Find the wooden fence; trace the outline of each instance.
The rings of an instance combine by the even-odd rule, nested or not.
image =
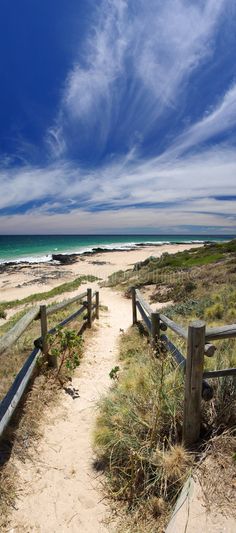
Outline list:
[[[214,355],[216,347],[209,341],[236,337],[236,324],[210,328],[206,328],[205,322],[201,321],[195,321],[190,324],[187,329],[176,323],[163,314],[153,311],[149,304],[146,302],[138,289],[132,288],[132,302],[133,324],[137,323],[137,311],[139,311],[144,322],[151,336],[154,348],[159,339],[163,341],[173,356],[180,368],[185,372],[184,412],[183,425],[183,440],[186,446],[190,446],[199,440],[201,419],[201,401],[202,397],[206,401],[212,399],[213,395],[213,389],[205,379],[218,378],[224,376],[236,376],[236,368],[229,368],[221,370],[208,371],[204,371],[204,355],[210,357]],[[182,354],[166,335],[161,333],[168,328],[187,341],[187,358]]]
[[[16,323],[12,329],[0,338],[0,356],[9,349],[26,330],[31,323],[35,320],[40,320],[41,330],[41,336],[34,341],[35,346],[19,372],[9,390],[3,399],[0,404],[0,437],[1,437],[23,395],[26,388],[34,374],[39,354],[42,353],[47,357],[50,365],[56,367],[57,365],[57,358],[49,355],[48,350],[48,334],[52,335],[56,333],[59,327],[62,328],[74,320],[84,312],[87,311],[86,322],[83,322],[82,328],[78,333],[79,336],[86,327],[91,328],[92,322],[95,318],[99,319],[99,292],[92,293],[90,288],[85,292],[80,294],[70,299],[54,305],[50,307],[43,305],[33,308],[27,313]],[[82,302],[81,307],[75,312],[66,318],[56,326],[49,330],[47,324],[47,317],[65,308],[73,303]],[[4,356],[10,357],[9,354]]]

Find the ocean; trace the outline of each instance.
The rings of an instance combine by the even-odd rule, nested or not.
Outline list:
[[[145,244],[153,244],[157,245],[173,243],[201,243],[209,241],[215,241],[220,242],[232,239],[234,235],[135,235],[26,235],[22,236],[17,235],[13,236],[0,236],[0,263],[14,261],[20,262],[25,261],[33,263],[38,262],[49,262],[52,258],[52,254],[61,253],[65,254],[76,253],[82,254],[86,252],[92,252],[96,248],[100,248],[106,250],[125,250],[134,249],[140,245]]]

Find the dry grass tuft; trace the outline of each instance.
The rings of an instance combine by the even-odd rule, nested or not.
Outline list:
[[[143,503],[141,502],[139,506],[130,512],[130,508],[123,506],[122,508],[118,508],[119,519],[119,523],[117,526],[116,533],[164,533],[168,514],[168,508],[164,500],[161,498],[154,497]]]
[[[123,362],[123,369],[107,397],[102,400],[95,430],[94,439],[98,460],[104,465],[107,476],[107,488],[110,495],[115,501],[127,502],[132,518],[129,527],[124,531],[162,531],[163,524],[191,468],[192,458],[179,443],[181,438],[183,387],[183,379],[181,373],[173,371],[171,359],[165,352],[162,357],[156,358],[146,338],[140,337],[139,330],[135,327],[121,337],[121,355]],[[154,519],[158,517],[158,523],[153,530]],[[126,528],[128,514],[124,511]]]
[[[191,457],[189,453],[185,450],[183,446],[179,444],[172,446],[162,454],[162,462],[163,476],[166,482],[176,482],[176,480],[182,480],[186,475],[186,470],[191,464]]]

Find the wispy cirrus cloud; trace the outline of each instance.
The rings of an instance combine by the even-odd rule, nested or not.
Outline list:
[[[183,155],[187,148],[196,147],[196,139],[199,144],[223,130],[228,126],[236,124],[236,104],[235,100],[236,90],[234,86],[214,110],[206,117],[194,125],[185,130],[167,150],[159,156],[144,160],[139,158],[136,151],[132,150],[124,157],[120,157],[96,170],[85,170],[81,167],[68,161],[60,161],[47,167],[39,168],[26,166],[18,170],[14,169],[0,171],[1,188],[0,209],[22,205],[26,199],[33,202],[45,199],[45,212],[56,211],[55,201],[57,201],[57,209],[60,210],[60,203],[71,212],[79,206],[91,210],[105,210],[111,208],[121,209],[132,205],[136,207],[142,204],[151,205],[156,202],[161,209],[161,204],[170,203],[186,202],[191,198],[209,198],[213,196],[224,196],[226,189],[228,195],[235,195],[236,156],[234,147],[226,144],[218,144],[217,149],[213,147],[197,150],[189,155]]]
[[[213,146],[203,148],[199,147],[206,139],[210,139],[215,135],[232,127],[236,113],[236,85],[228,91],[215,109],[200,121],[186,129],[165,152],[156,157],[145,159],[139,158],[138,152],[133,149],[124,157],[120,157],[95,169],[85,169],[77,164],[64,160],[52,164],[47,167],[39,168],[25,166],[19,170],[13,169],[0,171],[0,178],[2,194],[0,200],[0,210],[9,206],[21,205],[26,198],[31,201],[47,198],[47,209],[50,210],[50,201],[54,204],[55,199],[64,206],[68,204],[68,209],[73,210],[78,204],[87,208],[96,210],[108,206],[115,208],[130,205],[149,204],[165,202],[177,202],[192,198],[202,198],[216,196],[224,196],[226,189],[228,195],[235,195],[236,155],[234,145],[223,143]],[[186,150],[191,148],[195,150],[186,155]]]
[[[95,16],[95,22],[89,33],[84,47],[67,78],[58,116],[54,127],[49,128],[48,139],[56,154],[60,156],[75,138],[71,139],[69,123],[77,126],[78,143],[96,128],[100,143],[106,144],[111,133],[117,128],[116,135],[124,140],[124,135],[130,147],[138,137],[142,139],[165,109],[175,108],[190,74],[211,54],[213,36],[224,7],[229,0],[208,0],[196,3],[184,0],[148,0],[137,0],[133,1],[121,0],[103,0]]]
[[[218,104],[213,111],[207,114],[199,121],[194,124],[180,135],[177,140],[176,147],[177,152],[186,150],[208,141],[209,139],[213,140],[217,136],[229,132],[231,129],[235,129],[236,123],[236,84],[234,84],[225,94],[222,100]]]

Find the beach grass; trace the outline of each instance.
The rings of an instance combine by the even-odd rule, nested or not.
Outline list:
[[[136,263],[133,268],[125,271],[120,270],[110,275],[104,285],[125,291],[129,291],[131,286],[141,287],[147,285],[158,285],[160,288],[164,286],[169,290],[165,291],[165,295],[158,294],[158,297],[164,296],[165,300],[157,298],[158,301],[167,301],[167,297],[171,300],[174,296],[175,301],[179,301],[180,297],[186,296],[188,291],[186,286],[189,281],[201,280],[203,271],[208,272],[210,278],[213,282],[218,272],[218,278],[231,273],[233,277],[236,272],[235,266],[236,262],[236,239],[229,242],[207,244],[198,248],[194,248],[173,254],[164,253],[160,258],[151,256],[144,261]],[[210,264],[215,269],[209,269]],[[182,289],[181,294],[179,289]]]
[[[109,393],[100,403],[94,438],[94,443],[99,465],[103,465],[107,481],[107,492],[120,508],[118,513],[121,518],[117,531],[146,533],[163,532],[174,503],[190,471],[197,466],[202,451],[210,448],[215,436],[231,430],[236,426],[236,398],[235,381],[233,377],[221,378],[208,381],[213,386],[214,396],[210,402],[202,402],[201,446],[197,451],[197,455],[188,453],[181,445],[182,435],[184,391],[184,377],[171,356],[160,342],[155,355],[148,339],[143,323],[138,323],[120,338],[120,364],[110,373],[114,383]],[[150,288],[149,297],[152,302],[167,302],[161,312],[186,327],[194,319],[204,319],[209,327],[235,322],[236,316],[236,240],[222,245],[210,245],[200,249],[177,253],[172,256],[165,255],[160,259],[150,258],[144,262],[136,264],[132,270],[116,273],[108,279],[108,284],[126,292],[129,298],[131,285]],[[214,342],[217,348],[213,358],[205,357],[205,369],[211,370],[236,367],[235,339],[226,339]],[[186,357],[187,350],[186,341],[168,330],[168,336]],[[158,276],[151,277],[158,270]],[[224,458],[224,449],[220,451]]]
[[[202,429],[200,447],[194,452],[189,453],[182,445],[183,404],[184,394],[184,375],[160,343],[157,358],[143,329],[138,326],[134,326],[120,337],[120,364],[115,368],[116,372],[110,374],[114,382],[108,394],[100,402],[94,437],[94,446],[97,457],[95,465],[105,473],[107,494],[114,503],[119,516],[117,532],[144,533],[163,532],[173,509],[174,504],[187,478],[194,468],[198,468],[199,457],[206,455],[205,449],[210,450],[216,435],[225,434],[225,430],[231,432],[235,426],[236,393],[233,378],[223,378],[213,381],[214,397],[210,402],[202,402]],[[215,358],[206,358],[206,368],[221,368],[235,365],[234,340],[225,340],[220,342]],[[186,355],[186,344],[184,340],[180,340],[179,346]],[[225,449],[221,449],[222,461],[225,456]]]
[[[191,469],[192,461],[191,455],[181,445],[182,408],[183,394],[183,377],[181,373],[173,370],[172,360],[160,344],[159,349],[159,357],[157,358],[146,336],[141,336],[138,327],[134,327],[121,336],[120,349],[120,357],[122,369],[114,379],[114,384],[106,397],[100,402],[98,418],[94,434],[94,442],[99,464],[102,464],[106,472],[108,493],[113,500],[123,503],[121,514],[123,525],[129,523],[129,528],[124,531],[161,531],[168,517],[174,502],[183,484]]]
[[[17,299],[5,302],[0,302],[0,311],[6,314],[6,311],[9,309],[15,308],[19,306],[38,302],[52,298],[52,297],[60,295],[64,293],[73,291],[80,287],[82,283],[91,282],[98,280],[97,276],[89,275],[87,276],[81,276],[71,281],[66,282],[57,286],[53,288],[48,291],[43,292],[35,293],[26,297],[22,299]],[[2,318],[6,318],[3,315]]]

